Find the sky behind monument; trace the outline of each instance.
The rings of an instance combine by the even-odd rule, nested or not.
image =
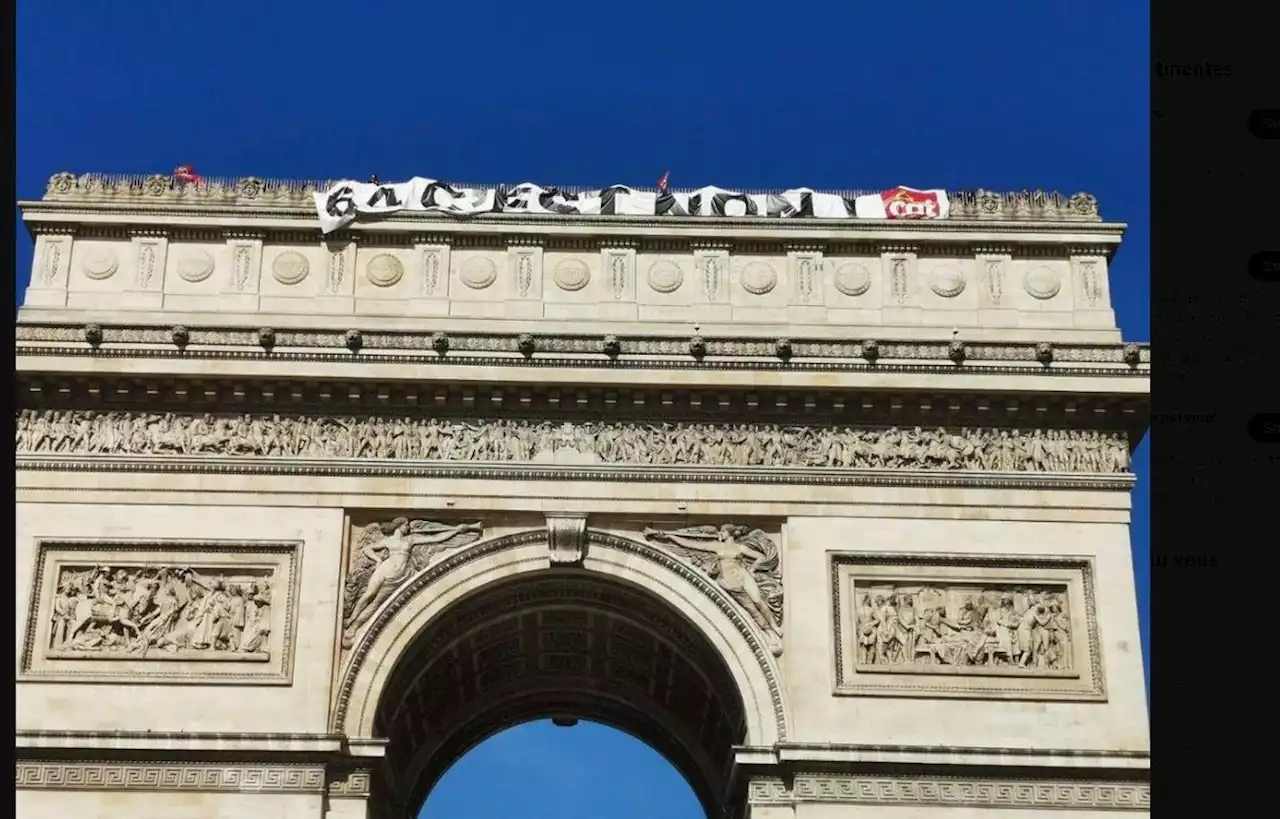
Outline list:
[[[592,2],[467,4],[172,0],[23,0],[17,4],[17,183],[19,198],[38,198],[54,172],[166,173],[187,162],[204,175],[402,180],[413,176],[486,182],[650,187],[669,169],[671,186],[742,188],[956,188],[1088,190],[1099,198],[1103,216],[1131,226],[1111,272],[1112,299],[1127,340],[1149,340],[1148,197],[1148,3],[1099,0],[901,4],[820,0],[791,4],[689,0],[623,4]],[[559,730],[541,722],[508,731],[479,747],[449,773],[428,802],[428,816],[700,817],[692,794],[666,762],[638,742],[594,725]],[[1148,443],[1135,458],[1133,550],[1145,653],[1149,628]],[[31,242],[18,228],[16,292],[20,300],[31,270]]]

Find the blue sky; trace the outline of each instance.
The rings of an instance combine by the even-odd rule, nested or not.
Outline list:
[[[1148,199],[1148,4],[1102,0],[902,4],[815,0],[804,3],[678,2],[435,3],[236,0],[23,0],[17,4],[18,194],[37,199],[55,171],[167,173],[178,163],[193,163],[206,175],[306,178],[423,176],[481,181],[651,185],[669,168],[672,186],[863,188],[914,187],[1087,190],[1099,197],[1104,217],[1130,223],[1129,233],[1112,269],[1112,297],[1127,339],[1149,340]],[[430,814],[557,816],[629,815],[628,800],[645,797],[646,815],[695,816],[697,804],[666,763],[634,741],[594,726],[561,732],[541,723],[516,729],[487,742],[450,772],[428,804]],[[1146,647],[1149,583],[1148,444],[1138,449],[1133,545]],[[16,250],[19,295],[30,273],[31,244],[21,229]],[[619,770],[635,777],[634,791],[613,785]]]

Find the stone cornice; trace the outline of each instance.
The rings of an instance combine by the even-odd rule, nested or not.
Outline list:
[[[1046,748],[1027,747],[931,746],[791,742],[780,742],[773,747],[742,747],[737,749],[738,764],[753,766],[777,764],[812,768],[813,763],[904,764],[995,765],[1012,767],[1063,766],[1077,769],[1090,768],[1128,769],[1136,772],[1150,770],[1150,751]]]
[[[943,363],[940,373],[968,372],[986,362],[1028,366],[1018,372],[1076,374],[1072,365],[1120,365],[1115,374],[1146,376],[1151,361],[1150,344],[1096,344],[1033,342],[964,342],[963,364],[953,362],[950,341],[878,341],[755,337],[717,338],[703,333],[706,354],[697,358],[690,353],[690,336],[577,335],[552,333],[536,335],[536,349],[543,357],[515,358],[503,364],[530,364],[541,359],[562,367],[571,364],[563,356],[593,356],[592,367],[612,358],[622,366],[642,366],[643,359],[678,359],[678,364],[706,368],[801,368],[822,362],[822,367],[837,365],[867,366],[871,360],[878,371],[889,371],[897,362]],[[133,349],[151,356],[176,348],[175,326],[21,322],[15,327],[19,355],[72,355],[95,349],[99,355]],[[394,353],[417,354],[436,362],[492,354],[519,353],[521,333],[466,333],[361,331],[360,356]],[[205,351],[224,358],[237,347],[264,353],[264,328],[205,327],[184,324],[183,353],[190,357]],[[270,329],[270,345],[273,357],[312,351],[344,349],[349,359],[349,329]],[[101,332],[96,348],[91,348],[90,326]],[[781,340],[788,344],[785,362],[779,352]],[[1088,375],[1101,374],[1103,369],[1090,369]],[[674,366],[677,361],[662,361],[662,366]],[[616,355],[610,355],[612,342],[616,342]]]
[[[1083,243],[1102,245],[1114,253],[1127,227],[1122,223],[1081,221],[1016,221],[951,219],[905,223],[893,220],[859,220],[771,219],[724,217],[571,216],[565,215],[488,214],[468,217],[465,221],[434,213],[399,212],[343,229],[350,236],[408,232],[409,236],[427,230],[452,237],[467,235],[550,235],[588,232],[604,241],[608,237],[651,239],[658,237],[692,240],[702,237],[723,239],[728,235],[743,240],[856,243],[870,241],[901,243],[942,242],[950,244],[989,243],[997,236],[1003,242],[1025,245]],[[318,242],[322,238],[312,210],[248,207],[194,207],[177,205],[111,204],[80,202],[21,202],[23,220],[29,227],[46,222],[113,225],[132,223],[166,224],[174,228],[254,226],[258,230],[305,231]]]
[[[799,485],[901,487],[958,487],[962,488],[1086,490],[1129,492],[1136,481],[1132,474],[1098,474],[871,469],[669,466],[516,464],[512,463],[383,461],[352,459],[259,458],[230,456],[185,457],[177,456],[54,455],[17,455],[17,470],[116,473],[331,476],[348,477],[439,478],[463,480],[620,482],[635,483]]]

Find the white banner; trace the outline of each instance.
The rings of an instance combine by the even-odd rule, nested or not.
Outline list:
[[[841,219],[945,219],[950,211],[946,191],[899,187],[883,193],[849,199],[833,194],[818,193],[804,187],[775,194],[742,194],[710,186],[688,193],[640,191],[622,185],[573,195],[527,183],[509,189],[458,189],[437,180],[416,177],[406,182],[389,184],[342,181],[315,195],[316,210],[324,233],[329,233],[366,216],[378,216],[405,210],[467,216],[488,213],[521,213],[583,215],[703,216]]]

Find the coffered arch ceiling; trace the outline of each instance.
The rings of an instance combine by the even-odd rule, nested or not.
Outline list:
[[[374,734],[387,739],[386,779],[375,798],[393,808],[390,814],[418,811],[432,786],[456,760],[481,741],[509,727],[535,718],[568,717],[592,720],[628,732],[664,755],[685,776],[712,818],[724,815],[735,746],[743,744],[747,733],[746,711],[733,676],[719,652],[691,622],[656,594],[631,583],[586,570],[558,568],[493,582],[454,604],[430,622],[404,650],[388,678],[374,715]]]

